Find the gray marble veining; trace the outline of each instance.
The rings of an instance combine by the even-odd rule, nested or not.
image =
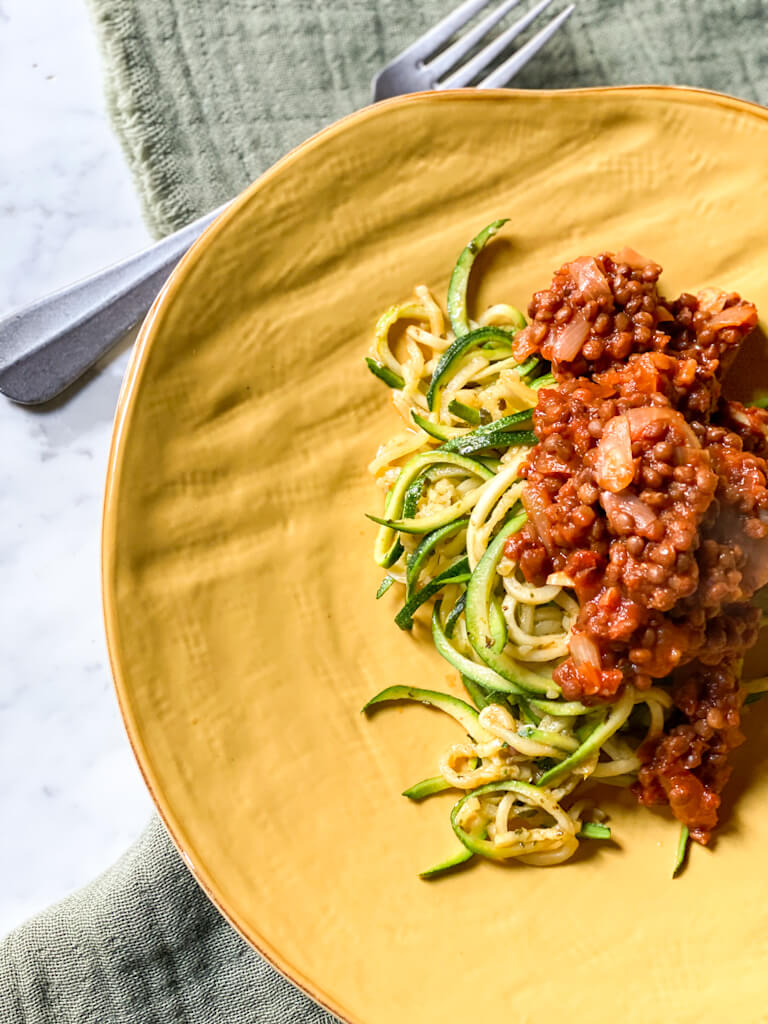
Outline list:
[[[0,399],[0,814],[0,933],[92,878],[124,850],[147,821],[152,809],[123,730],[107,664],[100,603],[99,554],[101,504],[112,418],[128,351],[126,346],[68,399],[42,411],[22,408]],[[0,311],[1,315],[145,245],[148,239],[129,177],[104,113],[100,62],[86,12],[80,0],[0,0]]]

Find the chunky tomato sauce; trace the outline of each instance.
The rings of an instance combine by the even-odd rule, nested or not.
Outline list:
[[[530,323],[516,338],[516,355],[520,360],[536,352],[551,361],[558,388],[542,389],[533,422],[538,441],[525,465],[527,526],[506,544],[527,579],[540,585],[554,572],[565,574],[579,599],[580,613],[570,644],[570,656],[554,673],[567,699],[611,700],[627,681],[642,689],[661,679],[670,684],[676,708],[666,734],[646,746],[635,791],[642,804],[667,803],[699,842],[706,842],[717,822],[720,795],[729,775],[728,755],[743,739],[739,726],[743,693],[738,682],[742,655],[756,640],[760,613],[749,600],[768,579],[768,413],[722,399],[721,383],[743,340],[757,323],[757,308],[736,294],[709,289],[669,301],[658,293],[659,266],[629,249],[618,253],[574,260],[557,271],[549,288],[535,293],[529,307]]]

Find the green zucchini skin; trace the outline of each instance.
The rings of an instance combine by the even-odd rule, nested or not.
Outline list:
[[[458,443],[451,449],[467,456],[490,448],[531,447],[538,443],[537,435],[531,430],[520,430],[504,432],[500,431],[483,435],[478,434],[474,437],[467,436],[460,439],[455,439]]]
[[[444,632],[440,619],[440,603],[438,602],[433,609],[432,626],[433,641],[438,652],[455,668],[462,674],[484,689],[490,692],[497,691],[515,695],[524,694],[524,690],[513,682],[501,676],[486,664],[478,664],[458,652],[450,643]]]
[[[540,729],[532,725],[525,725],[518,730],[521,736],[534,740],[560,750],[565,754],[572,754],[578,747],[578,741],[561,735],[555,732]]]
[[[540,723],[540,719],[532,707],[530,698],[524,698],[520,697],[517,702],[521,719],[525,724],[537,727]]]
[[[490,783],[467,793],[453,806],[450,818],[452,827],[458,839],[470,851],[488,859],[502,861],[507,859],[500,850],[496,848],[492,842],[482,837],[472,835],[466,832],[458,825],[457,818],[459,811],[469,798],[501,791],[510,791],[515,792],[523,796],[536,791],[536,787],[516,780],[504,780]]]
[[[479,410],[466,405],[455,399],[448,404],[448,410],[451,414],[460,418],[473,426],[477,426],[481,425],[481,414]]]
[[[580,839],[611,839],[611,828],[601,823],[593,822],[583,822],[580,830],[575,836]]]
[[[494,474],[476,461],[468,459],[456,453],[440,448],[440,449],[415,455],[406,463],[392,489],[390,503],[386,510],[388,519],[397,519],[404,510],[407,492],[416,479],[427,469],[434,466],[445,465],[455,466],[484,480],[490,480]]]
[[[383,703],[398,700],[408,700],[425,704],[437,708],[454,718],[465,730],[472,739],[478,742],[488,741],[490,734],[480,725],[478,712],[463,700],[452,695],[415,687],[396,685],[387,688],[368,701],[362,710],[364,713]]]
[[[469,432],[468,428],[456,428],[433,422],[412,409],[411,412],[411,417],[415,424],[421,428],[427,434],[437,440],[445,442]]]
[[[493,640],[492,649],[495,653],[499,654],[503,651],[508,639],[508,629],[500,601],[495,597],[493,597],[490,606],[489,623],[491,635]]]
[[[462,518],[467,509],[467,503],[458,502],[458,508],[448,509],[428,517],[419,517],[395,520],[387,519],[366,513],[367,518],[383,527],[404,533],[419,535],[427,534],[441,527],[454,523],[457,519]]]
[[[445,791],[452,788],[450,784],[444,780],[442,776],[438,776],[423,780],[415,784],[403,791],[402,795],[413,801],[420,801],[434,794]]]
[[[384,365],[369,357],[364,360],[371,373],[391,388],[395,390],[402,390],[405,385],[405,380],[399,375]]]
[[[441,876],[469,862],[473,856],[472,852],[464,846],[461,850],[432,867],[419,873],[419,877],[423,879],[428,880]]]
[[[441,446],[440,451],[452,452],[464,455],[490,447],[508,447],[512,445],[527,444],[531,445],[538,442],[533,430],[526,429],[532,423],[533,407],[510,415],[457,436],[447,439]]]
[[[393,533],[390,539],[390,543],[388,547],[382,543],[382,531],[379,532],[374,550],[374,558],[378,565],[383,568],[391,568],[400,558],[404,552],[404,548],[398,536]],[[384,508],[385,514],[390,506],[393,490],[388,491],[385,499]]]
[[[395,582],[395,578],[387,574],[381,582],[376,592],[376,601],[383,597]]]
[[[413,615],[418,608],[436,594],[446,585],[454,583],[464,583],[470,579],[468,558],[464,557],[450,566],[410,597],[395,617],[395,622],[401,629],[410,630],[413,625]]]
[[[476,566],[468,585],[465,615],[469,640],[482,661],[497,675],[515,686],[517,692],[552,698],[560,695],[560,688],[554,681],[517,663],[503,652],[498,654],[493,648],[493,639],[489,621],[491,593],[496,574],[496,567],[501,558],[507,538],[521,529],[528,517],[522,512],[508,521],[499,531]],[[503,690],[507,687],[496,685],[496,689]]]
[[[377,561],[381,568],[391,568],[400,558],[404,552],[404,547],[397,536],[394,542],[381,559]]]
[[[527,379],[537,370],[544,367],[544,364],[538,355],[531,355],[517,367],[517,372],[521,379]]]
[[[766,691],[757,692],[748,694],[744,701],[744,706],[746,706],[758,702],[766,696]]]
[[[673,869],[672,878],[678,877],[685,865],[687,858],[690,837],[688,827],[682,824],[676,853],[676,857]]]
[[[449,640],[452,636],[459,618],[463,614],[466,602],[466,590],[464,590],[459,597],[446,618],[444,630],[444,636]]]
[[[452,273],[448,288],[447,305],[450,322],[456,337],[466,334],[470,329],[467,307],[467,290],[470,273],[477,256],[491,238],[508,222],[509,218],[504,218],[494,221],[482,230],[469,242],[460,255]]]
[[[615,719],[626,709],[627,705],[632,706],[633,698],[632,688],[628,686],[626,691],[612,707],[603,721],[599,722],[577,749],[564,760],[541,776],[536,784],[540,787],[546,787],[552,785],[602,747],[603,743],[621,726],[614,726]]]
[[[564,701],[541,699],[532,697],[528,697],[527,702],[533,709],[543,715],[548,714],[553,716],[570,717],[574,717],[589,713],[595,710],[580,702],[574,701],[570,702]]]
[[[462,517],[435,530],[425,536],[408,560],[406,575],[406,598],[410,597],[414,587],[418,580],[423,565],[440,542],[456,534],[467,525],[469,521],[468,517]]]
[[[452,371],[467,353],[489,342],[500,343],[511,348],[516,332],[493,326],[481,327],[471,331],[467,324],[467,331],[459,334],[440,358],[435,368],[426,396],[429,409],[434,412],[439,409],[442,391]]]
[[[404,466],[397,480],[387,496],[384,509],[386,518],[367,515],[370,519],[381,526],[374,547],[374,560],[383,568],[389,568],[401,557],[403,550],[396,531],[426,533],[452,520],[452,514],[416,521],[415,515],[419,498],[427,481],[426,471],[432,466],[447,465],[461,469],[483,480],[490,480],[495,474],[476,460],[466,458],[455,453],[435,450],[414,455]],[[406,526],[400,527],[397,521],[402,514]]]
[[[488,694],[482,687],[473,680],[467,676],[462,674],[461,677],[464,688],[477,709],[481,710],[493,703]]]

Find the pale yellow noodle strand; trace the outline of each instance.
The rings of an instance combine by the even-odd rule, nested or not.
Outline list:
[[[564,837],[562,844],[557,850],[549,852],[531,854],[522,856],[518,859],[526,865],[538,867],[549,867],[558,865],[571,858],[578,848],[579,843],[575,836],[568,835]]]
[[[400,363],[392,351],[389,342],[390,333],[394,325],[399,321],[405,319],[415,319],[429,322],[429,314],[420,302],[411,301],[392,308],[380,317],[371,351],[373,356],[381,363],[398,374],[402,373]]]
[[[480,356],[472,356],[464,366],[457,371],[443,390],[440,402],[440,418],[447,422],[449,417],[448,406],[459,391],[474,378],[475,374],[488,365],[488,360]]]
[[[518,323],[519,311],[510,305],[505,303],[498,303],[486,308],[478,317],[478,322],[479,326],[494,325],[501,326],[508,325],[517,326]]]
[[[458,789],[471,790],[488,783],[508,779],[517,779],[519,775],[518,766],[510,760],[499,756],[487,755],[479,767],[472,769],[460,767],[476,754],[476,748],[470,743],[452,745],[439,759],[439,771],[446,782]],[[497,749],[501,749],[500,742]]]
[[[379,448],[375,457],[369,464],[368,469],[371,474],[375,475],[393,462],[415,453],[424,446],[424,436],[422,431],[408,430],[395,436]]]
[[[536,402],[536,393],[520,380],[518,373],[513,369],[501,369],[496,380],[483,388],[479,392],[482,404],[490,413],[495,420],[511,413],[531,408]],[[490,368],[497,372],[499,364],[491,364]],[[482,379],[483,371],[478,371],[478,377]]]
[[[572,770],[563,782],[552,790],[553,796],[559,801],[572,792],[580,784],[590,778],[599,760],[599,751],[596,751],[594,754]]]
[[[440,336],[445,333],[445,321],[442,309],[426,285],[418,285],[415,289],[415,295],[419,299],[428,315],[431,333],[435,335]]]
[[[521,627],[525,633],[531,635],[535,628],[535,617],[537,609],[532,605],[525,605],[517,604],[513,611],[519,615],[520,623]]]
[[[467,800],[458,815],[458,824],[468,832],[478,832],[484,829],[504,859],[519,859],[524,862],[537,863],[543,866],[560,862],[572,855],[578,845],[575,834],[579,824],[543,789],[531,797],[511,793],[488,795]],[[529,827],[508,828],[510,815],[518,819],[529,816],[532,810],[535,818],[541,818],[542,814],[553,819],[553,825],[533,824]]]
[[[567,641],[568,633],[565,629],[556,634],[549,633],[542,635],[537,635],[531,631],[524,630],[518,622],[516,614],[517,604],[507,596],[502,602],[502,609],[507,623],[510,646],[518,649],[521,660],[538,661],[549,661],[567,655],[568,651]]]
[[[622,776],[628,774],[635,774],[640,767],[642,762],[636,757],[608,761],[598,763],[591,777],[598,779],[604,779],[613,776]]]
[[[568,814],[574,822],[580,823],[582,815],[588,811],[592,811],[593,805],[591,800],[587,799],[583,799],[576,802],[568,808]]]
[[[424,377],[425,360],[421,348],[406,334],[404,344],[408,358],[402,365],[406,392],[414,392]]]
[[[438,356],[449,347],[451,343],[449,339],[445,337],[437,335],[430,331],[415,325],[409,325],[406,329],[406,336],[410,338],[415,342],[427,348],[431,349],[434,354],[431,358]]]
[[[520,463],[524,460],[521,458],[498,473],[484,485],[481,495],[470,517],[467,535],[467,552],[470,568],[473,571],[487,547],[493,527],[488,525],[486,521],[499,501],[504,497],[505,493],[513,489],[513,496],[509,508],[517,500],[522,490],[522,483],[518,483]]]
[[[636,752],[627,741],[617,735],[614,735],[604,742],[602,749],[613,759],[630,758],[635,756]]]
[[[524,408],[531,407],[535,402],[535,392],[521,381],[519,375],[516,371],[519,361],[514,357],[510,356],[509,358],[500,359],[490,363],[486,368],[478,372],[475,378],[476,381],[481,381],[493,376],[494,374],[506,371],[515,371],[515,376],[529,394],[534,396],[532,400],[528,400]]]
[[[556,599],[562,590],[559,586],[547,585],[537,587],[517,579],[515,573],[517,569],[516,563],[504,556],[499,564],[497,572],[502,576],[504,589],[516,601],[520,603],[535,605],[545,604]]]
[[[479,716],[480,724],[493,735],[504,741],[511,747],[527,757],[554,757],[562,759],[563,753],[557,748],[519,735],[517,731],[517,722],[508,710],[497,704],[492,704],[481,710]]]
[[[426,398],[422,395],[420,391],[413,391],[406,393],[401,390],[396,390],[392,392],[392,402],[398,412],[405,423],[409,426],[413,426],[413,421],[411,415],[411,409],[415,408],[417,412],[423,413],[427,411],[427,405]],[[428,437],[427,440],[432,441],[433,439]]]

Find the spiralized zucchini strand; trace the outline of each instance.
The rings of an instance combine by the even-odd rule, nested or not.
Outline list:
[[[463,249],[451,280],[446,314],[428,287],[419,285],[412,298],[389,308],[377,322],[368,365],[384,384],[407,428],[383,443],[368,469],[386,491],[383,510],[370,517],[380,524],[374,556],[386,573],[378,607],[400,605],[394,620],[406,631],[431,616],[432,639],[438,652],[458,674],[473,705],[454,696],[402,685],[389,687],[366,707],[397,698],[428,702],[452,715],[469,735],[458,738],[424,774],[431,776],[404,791],[410,800],[452,789],[459,795],[450,819],[462,849],[421,874],[430,879],[467,862],[473,855],[543,867],[563,863],[585,842],[611,836],[598,807],[590,811],[593,821],[581,822],[587,803],[573,794],[590,780],[629,786],[641,765],[640,746],[662,733],[672,698],[660,685],[639,693],[627,684],[612,703],[594,707],[562,699],[551,673],[568,654],[568,641],[580,607],[570,590],[556,583],[532,586],[505,552],[505,537],[522,525],[523,468],[531,441],[532,417],[540,386],[555,386],[546,364],[535,357],[518,366],[513,353],[514,334],[527,324],[522,312],[502,300],[474,317],[467,305],[469,278],[476,254],[505,222],[496,220]],[[768,691],[768,680],[757,680],[747,688],[751,695]]]

